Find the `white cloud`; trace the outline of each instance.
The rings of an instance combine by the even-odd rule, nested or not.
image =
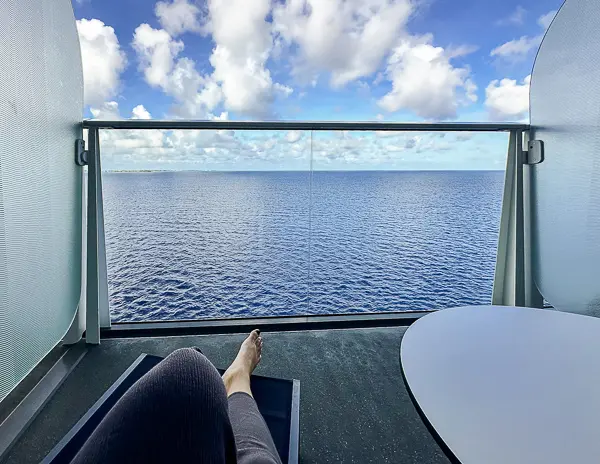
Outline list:
[[[538,18],[538,24],[542,29],[541,33],[534,36],[523,36],[518,39],[511,40],[495,48],[491,51],[490,56],[495,57],[509,61],[520,61],[525,59],[533,50],[537,50],[543,38],[545,31],[549,26],[557,12],[554,10],[545,14]]]
[[[178,103],[173,110],[177,116],[185,118],[204,118],[219,105],[222,100],[222,91],[219,85],[209,76],[200,75],[196,69],[194,61],[185,57],[178,60],[171,73],[169,74],[167,83],[163,88],[166,93],[174,97]]]
[[[77,26],[81,48],[84,79],[84,100],[87,105],[98,105],[117,95],[120,85],[120,75],[127,65],[126,55],[121,49],[118,39],[113,28],[96,19],[82,19],[77,21]]]
[[[114,161],[115,153],[123,158],[131,160],[133,156],[138,156],[140,160],[148,160],[157,154],[162,152],[166,143],[162,132],[158,130],[108,130],[100,132],[103,162],[106,160],[109,164]],[[114,101],[110,101],[96,107],[91,107],[90,110],[94,118],[100,119],[117,120],[122,119],[119,108],[118,103]],[[151,119],[150,113],[145,109],[143,105],[138,105],[132,110],[131,119]]]
[[[529,75],[520,83],[512,79],[493,80],[486,88],[486,98],[485,105],[492,120],[527,120],[529,110],[529,92],[531,75]],[[541,42],[545,32],[550,25],[556,14],[557,10],[552,10],[538,18],[537,22],[542,30],[537,36],[526,36],[507,42],[492,50],[491,56],[510,61],[518,61],[527,58],[531,51],[537,49]]]
[[[538,23],[544,30],[548,29],[548,28],[553,20],[557,13],[557,10],[553,10],[543,15],[538,19]]]
[[[289,143],[295,143],[299,141],[302,137],[302,132],[297,130],[290,130],[292,131],[288,131],[285,137],[285,140]]]
[[[159,1],[155,7],[155,13],[163,29],[173,36],[179,35],[185,32],[201,32],[201,26],[199,21],[200,9],[195,5],[185,0],[174,0],[173,3]]]
[[[445,54],[448,59],[451,59],[463,57],[473,53],[478,50],[479,47],[471,45],[465,45],[455,46],[451,45],[445,49]],[[428,37],[430,36],[425,36]]]
[[[194,61],[186,57],[178,58],[179,53],[185,48],[183,42],[175,39],[162,29],[154,29],[146,23],[136,27],[132,44],[138,55],[140,69],[144,74],[146,82],[151,86],[160,88],[175,99],[176,104],[172,109],[173,114],[178,117],[187,118],[207,118],[211,112],[218,106],[222,99],[221,88],[208,76],[202,76],[198,72]]]
[[[271,4],[270,0],[208,0],[208,14],[205,27],[207,32],[211,33],[215,46],[209,61],[214,69],[212,79],[221,86],[225,107],[230,110],[263,118],[271,113],[270,106],[278,96],[286,97],[292,92],[291,88],[279,83],[274,83],[266,63],[273,49],[273,40],[271,34],[271,23],[267,20]]]
[[[208,0],[204,17],[199,17],[200,9],[186,0],[175,0],[171,2],[158,2],[155,12],[164,29],[154,29],[146,23],[136,29],[132,44],[138,55],[141,69],[150,85],[161,89],[177,101],[171,112],[178,117],[210,117],[210,112],[222,105],[228,110],[257,117],[266,117],[272,115],[271,104],[278,98],[287,98],[293,91],[292,87],[273,81],[267,63],[273,48],[273,40],[271,34],[271,24],[267,19],[270,9],[270,0]],[[203,75],[197,71],[195,62],[187,57],[178,57],[184,48],[182,40],[174,40],[174,36],[188,31],[211,35],[215,45],[209,60],[213,68],[212,73]]]
[[[335,0],[289,0],[284,3],[277,2],[273,9],[273,27],[278,48],[286,50],[291,57],[292,74],[303,83],[316,82],[321,73],[327,72],[332,88],[339,88],[351,82],[357,82],[363,94],[367,84],[360,80],[377,73],[373,86],[386,79],[392,83],[393,90],[377,102],[384,109],[391,112],[406,109],[426,118],[443,119],[456,117],[457,107],[477,100],[476,87],[469,77],[470,69],[454,67],[449,61],[474,51],[473,47],[462,46],[445,50],[432,45],[433,36],[413,37],[406,30],[406,24],[415,9],[415,2],[408,0],[371,0],[357,1]],[[383,62],[387,62],[386,73],[378,73]]]
[[[138,54],[140,62],[140,68],[143,72],[146,80],[150,86],[166,88],[169,84],[169,76],[173,69],[175,59],[184,47],[183,42],[174,40],[165,30],[161,30],[154,29],[147,24],[142,24],[136,28],[132,45]]]
[[[531,75],[528,75],[520,84],[515,80],[510,79],[494,80],[486,87],[486,99],[485,104],[492,120],[521,120],[528,117],[529,103],[529,91]]]
[[[103,102],[101,105],[89,107],[94,118],[108,120],[118,120],[122,119],[118,103],[114,101]],[[134,119],[152,119],[151,115],[144,106],[140,104],[133,108],[131,118]],[[112,131],[106,131],[114,133],[119,131],[114,130]]]
[[[388,61],[386,72],[387,77],[392,83],[392,90],[377,102],[386,111],[393,112],[403,109],[409,110],[421,117],[429,119],[447,119],[456,117],[458,107],[477,101],[476,86],[470,78],[470,69],[454,67],[451,63],[447,52],[442,48],[431,45],[432,37],[428,35],[423,37],[403,40],[394,50]]]
[[[276,93],[281,95],[284,97],[289,97],[293,92],[293,88],[290,87],[279,83],[274,83],[273,87]]]
[[[330,81],[334,87],[340,87],[349,82],[376,72],[383,59],[400,36],[404,34],[403,30],[414,8],[413,3],[409,0],[390,1],[386,0],[349,1],[339,0],[289,0],[284,3],[277,3],[273,9],[273,28],[279,39],[286,45],[297,46],[297,54],[293,61],[293,73],[307,81],[312,80],[322,71],[329,71]]]
[[[396,132],[383,139],[368,133],[361,134],[352,132],[335,134],[318,134],[313,141],[313,163],[317,170],[326,168],[330,165],[343,166],[347,169],[355,169],[359,167],[374,167],[391,164],[397,167],[423,161],[425,156],[437,157],[436,161],[442,161],[440,153],[459,146],[440,139],[438,134],[432,134],[412,135],[405,132]],[[425,167],[430,163],[426,163],[421,165]]]
[[[538,47],[542,40],[543,36],[539,35],[533,37],[523,36],[518,39],[512,40],[497,47],[491,51],[490,56],[495,57],[500,57],[508,59],[517,60],[524,59],[530,52]]]
[[[522,7],[523,6],[518,5],[513,13],[508,17],[497,21],[497,25],[523,25],[527,14],[527,10]]]
[[[108,101],[110,102],[105,102],[98,106],[94,107],[90,107],[90,111],[95,119],[99,119],[110,120],[114,120],[121,119],[119,112],[118,103],[114,101]]]
[[[411,149],[415,147],[420,140],[420,137],[416,136],[415,136],[408,138],[405,143],[404,148],[409,149]]]
[[[375,131],[374,133],[376,137],[382,138],[386,138],[397,137],[399,133],[395,131]]]
[[[134,107],[132,111],[132,119],[140,119],[147,120],[152,119],[151,114],[147,111],[143,105],[139,105],[135,107]]]

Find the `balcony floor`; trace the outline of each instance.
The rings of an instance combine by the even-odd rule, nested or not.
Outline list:
[[[402,381],[399,363],[399,346],[405,327],[264,333],[265,344],[262,361],[256,372],[261,375],[299,379],[301,383],[300,432],[300,463],[342,462],[347,463],[445,463],[449,462],[426,429],[413,406]],[[165,355],[178,348],[197,345],[216,366],[225,368],[234,356],[244,335],[223,335],[114,339],[104,340],[101,345],[90,350],[34,421],[3,462],[20,464],[39,462],[87,410],[141,353]]]

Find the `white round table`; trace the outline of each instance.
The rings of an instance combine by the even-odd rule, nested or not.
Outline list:
[[[405,381],[417,408],[449,452],[452,459],[464,464],[531,464],[600,463],[600,319],[550,310],[494,306],[473,306],[440,310],[424,317],[412,324],[403,337],[400,356]]]

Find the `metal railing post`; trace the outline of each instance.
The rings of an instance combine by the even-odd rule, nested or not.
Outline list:
[[[509,139],[502,205],[497,251],[497,255],[493,289],[492,296],[492,304],[497,305],[503,305],[508,304],[511,294],[514,290],[511,285],[511,280],[510,270],[513,264],[511,259],[513,255],[511,239],[512,235],[511,230],[513,223],[513,208],[514,188],[516,172],[515,166],[516,160],[516,134],[514,130],[509,133]]]
[[[88,203],[87,215],[88,217],[87,224],[87,288],[86,311],[86,343],[93,344],[100,344],[99,302],[98,257],[98,191],[99,177],[98,173],[100,170],[98,151],[98,129],[90,129],[88,133]]]
[[[534,185],[532,176],[534,167],[533,165],[524,164],[523,169],[523,199],[524,221],[524,292],[525,306],[536,308],[543,308],[544,304],[544,300],[534,280],[533,243],[533,191]],[[530,132],[526,131],[524,134],[523,146],[527,147],[531,136]]]
[[[525,231],[523,166],[524,162],[523,141],[523,130],[517,129],[510,132],[500,226],[494,285],[492,295],[492,305],[526,306],[526,290],[525,241]]]
[[[524,244],[524,206],[523,173],[524,158],[523,145],[523,131],[516,131],[516,170],[515,213],[515,281],[514,306],[525,306],[525,266],[524,255],[525,251]]]
[[[86,343],[95,344],[100,344],[100,327],[110,327],[110,318],[108,300],[107,270],[104,226],[103,203],[99,133],[98,128],[91,128],[88,133],[88,216],[87,239],[87,258]]]
[[[98,288],[99,310],[99,319],[101,328],[111,328],[110,316],[108,290],[107,268],[106,255],[104,215],[104,208],[101,161],[99,133],[96,136],[97,181],[97,227],[98,231],[97,235],[98,241]]]

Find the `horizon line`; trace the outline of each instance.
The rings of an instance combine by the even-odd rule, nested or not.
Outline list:
[[[312,170],[308,169],[300,170],[296,169],[262,170],[251,169],[247,170],[240,169],[236,170],[230,170],[208,169],[203,170],[199,169],[107,169],[101,171],[104,173],[145,173],[168,172],[192,172],[215,173],[244,173],[255,172],[259,173],[297,172],[301,173],[304,172],[308,173],[313,172],[504,172],[506,169],[314,169]]]

